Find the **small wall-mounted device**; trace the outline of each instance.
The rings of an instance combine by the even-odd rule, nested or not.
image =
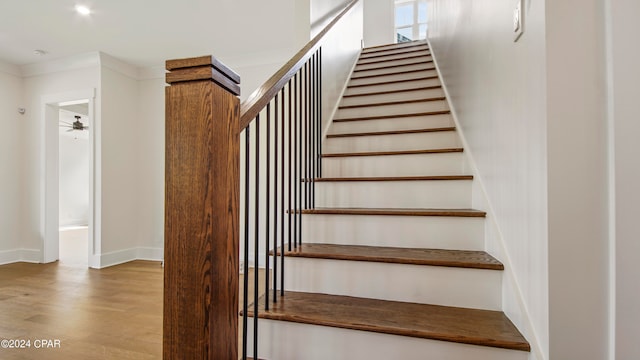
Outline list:
[[[513,24],[514,42],[518,41],[521,36],[523,32],[523,4],[524,0],[516,0],[516,5],[513,14]]]
[[[18,110],[19,114],[24,115],[26,111],[26,109],[24,108],[18,108]]]

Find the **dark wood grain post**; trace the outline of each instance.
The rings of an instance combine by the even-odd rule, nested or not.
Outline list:
[[[239,76],[211,56],[167,61],[166,95],[165,244],[163,350],[164,359],[237,359],[238,355],[239,199],[239,137],[237,132],[239,117]]]

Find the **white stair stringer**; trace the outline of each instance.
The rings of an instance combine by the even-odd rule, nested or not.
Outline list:
[[[464,164],[465,160],[461,152],[453,153],[418,154],[400,155],[360,156],[328,157],[322,158],[322,177],[357,177],[380,176],[419,176],[427,174],[430,175],[464,175]]]
[[[316,206],[332,208],[435,208],[450,209],[471,208],[471,187],[472,180],[412,180],[410,181],[319,181],[315,183],[316,197]]]
[[[484,218],[480,217],[419,216],[360,215],[302,214],[302,242],[309,242],[333,244],[418,248],[458,250],[484,250]]]
[[[321,259],[298,257],[285,257],[285,285],[288,291],[294,291],[340,295],[387,300],[490,310],[501,310],[501,285],[502,271],[498,270],[477,269],[437,266],[383,263],[364,261]]]
[[[461,147],[460,140],[456,132],[452,130],[446,131],[439,131],[415,133],[379,135],[334,137],[326,139],[323,151],[326,153],[346,153],[359,152],[392,151],[414,150],[433,149],[456,148]]]
[[[260,358],[284,360],[375,360],[408,359],[458,360],[527,360],[529,356],[528,352],[442,341],[364,331],[265,319],[259,319],[258,325],[260,333],[258,348]],[[249,321],[248,328],[250,335],[253,331],[253,322]],[[249,354],[253,353],[253,344],[249,340]]]

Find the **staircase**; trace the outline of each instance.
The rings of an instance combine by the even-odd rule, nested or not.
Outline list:
[[[471,359],[512,360],[529,358],[529,344],[501,310],[503,264],[484,251],[485,211],[470,209],[472,178],[465,170],[465,157],[426,42],[413,42],[363,49],[323,146],[323,177],[316,180],[316,209],[302,210],[303,245],[286,252],[285,295],[267,310],[259,312],[259,353],[262,358],[280,360],[351,359]]]

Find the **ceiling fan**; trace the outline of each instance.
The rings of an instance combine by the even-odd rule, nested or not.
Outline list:
[[[72,123],[61,121],[60,127],[65,127],[70,129],[66,131],[69,132],[76,130],[80,130],[80,131],[84,130],[88,130],[89,128],[88,126],[83,124],[80,120],[82,116],[76,115],[74,116],[76,120]]]

